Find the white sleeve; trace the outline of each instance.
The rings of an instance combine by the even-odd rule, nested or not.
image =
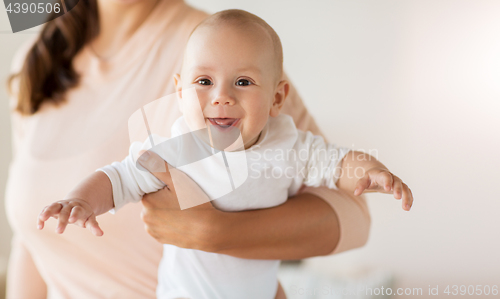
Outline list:
[[[350,148],[338,147],[334,144],[326,143],[322,137],[313,135],[311,132],[307,132],[299,131],[298,139],[295,148],[298,152],[298,156],[300,159],[304,168],[302,173],[304,181],[303,182],[306,186],[315,187],[324,186],[331,189],[338,189],[336,183],[341,174],[341,162],[345,155],[351,150]]]
[[[104,172],[111,181],[113,194],[114,208],[109,212],[114,213],[127,203],[134,202],[139,202],[142,198],[144,194],[155,192],[161,189],[166,185],[149,172],[137,168],[134,157],[137,157],[138,152],[144,147],[138,142],[134,142],[129,149],[129,154],[122,162],[114,162],[110,165],[105,166],[96,170]]]

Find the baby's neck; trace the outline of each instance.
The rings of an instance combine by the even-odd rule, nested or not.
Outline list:
[[[262,133],[262,130],[260,133],[247,144],[245,142],[245,150],[246,150],[250,148],[254,145],[258,143],[259,140]]]

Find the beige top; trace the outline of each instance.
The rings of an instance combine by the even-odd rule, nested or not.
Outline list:
[[[147,103],[174,92],[172,75],[180,71],[182,53],[190,32],[207,14],[190,7],[180,0],[161,2],[117,55],[105,61],[98,59],[87,47],[75,58],[75,67],[82,76],[79,86],[67,92],[68,102],[57,107],[46,103],[34,116],[24,117],[12,112],[13,132],[13,154],[6,194],[6,208],[8,219],[14,231],[13,252],[24,247],[29,251],[48,288],[48,298],[155,298],[157,271],[163,247],[146,233],[140,217],[141,204],[127,205],[115,215],[107,213],[97,218],[106,234],[99,239],[87,231],[75,226],[69,226],[63,235],[55,234],[56,221],[48,221],[42,232],[36,229],[36,218],[43,207],[65,196],[82,179],[97,169],[114,161],[120,161],[128,154],[129,140],[127,121],[132,113]],[[341,238],[335,252],[361,246],[366,242],[370,220],[364,199],[352,199],[330,190],[313,188],[314,192],[333,205],[340,222]],[[299,129],[320,133],[293,86],[283,112],[292,116]],[[167,130],[180,115],[175,101],[170,107],[160,107]],[[18,54],[13,64],[13,71],[19,70],[27,49],[25,46]],[[12,108],[16,100],[12,98]]]

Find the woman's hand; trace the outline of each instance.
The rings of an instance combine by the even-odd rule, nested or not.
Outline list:
[[[163,159],[153,152],[142,153],[139,163],[168,186],[157,192],[148,194],[142,198],[143,210],[141,215],[146,228],[147,232],[159,242],[163,244],[170,244],[180,247],[215,252],[217,230],[215,225],[223,213],[212,206],[208,197],[199,186],[186,175],[179,170],[168,167]],[[179,192],[175,191],[174,180]],[[165,164],[165,168],[159,168],[162,163]],[[159,173],[159,169],[167,170]],[[181,206],[189,207],[181,210]],[[172,180],[172,172],[174,177]]]
[[[165,171],[168,166],[164,160],[153,152],[148,156],[141,154],[140,164],[154,175],[168,186],[161,190],[144,196],[142,217],[148,233],[161,243],[175,245],[180,247],[230,255],[235,257],[251,259],[297,259],[328,254],[338,245],[340,230],[337,215],[326,201],[314,195],[305,193],[295,196],[280,206],[266,209],[235,212],[225,212],[215,209],[208,200],[206,194],[187,176],[182,180],[182,172],[174,174],[175,187],[173,183],[171,173],[178,170],[171,168]],[[182,189],[191,189],[192,200],[203,203],[188,209],[181,210],[177,195],[187,191]],[[327,190],[338,201],[351,201],[349,197],[340,191]]]

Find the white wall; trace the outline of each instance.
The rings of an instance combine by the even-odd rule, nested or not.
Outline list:
[[[346,274],[354,269],[385,269],[395,272],[399,287],[423,287],[426,292],[429,286],[439,284],[440,292],[449,284],[500,284],[500,263],[497,255],[500,250],[500,234],[498,182],[500,178],[500,43],[500,2],[493,0],[407,0],[279,1],[189,0],[192,4],[211,12],[228,8],[242,8],[257,14],[269,22],[281,37],[284,48],[286,70],[330,141],[359,149],[376,150],[380,159],[412,188],[416,203],[411,212],[401,211],[400,204],[388,195],[368,195],[373,220],[370,240],[364,248],[331,257],[310,259],[307,263],[319,271]],[[8,116],[4,85],[0,84],[2,98],[0,102],[0,195],[3,191],[10,153]],[[5,78],[7,66],[15,49],[29,34],[2,34],[0,51],[1,79]],[[0,205],[0,255],[7,255],[9,234]],[[0,30],[9,30],[2,10]],[[427,296],[403,296],[423,298]]]

